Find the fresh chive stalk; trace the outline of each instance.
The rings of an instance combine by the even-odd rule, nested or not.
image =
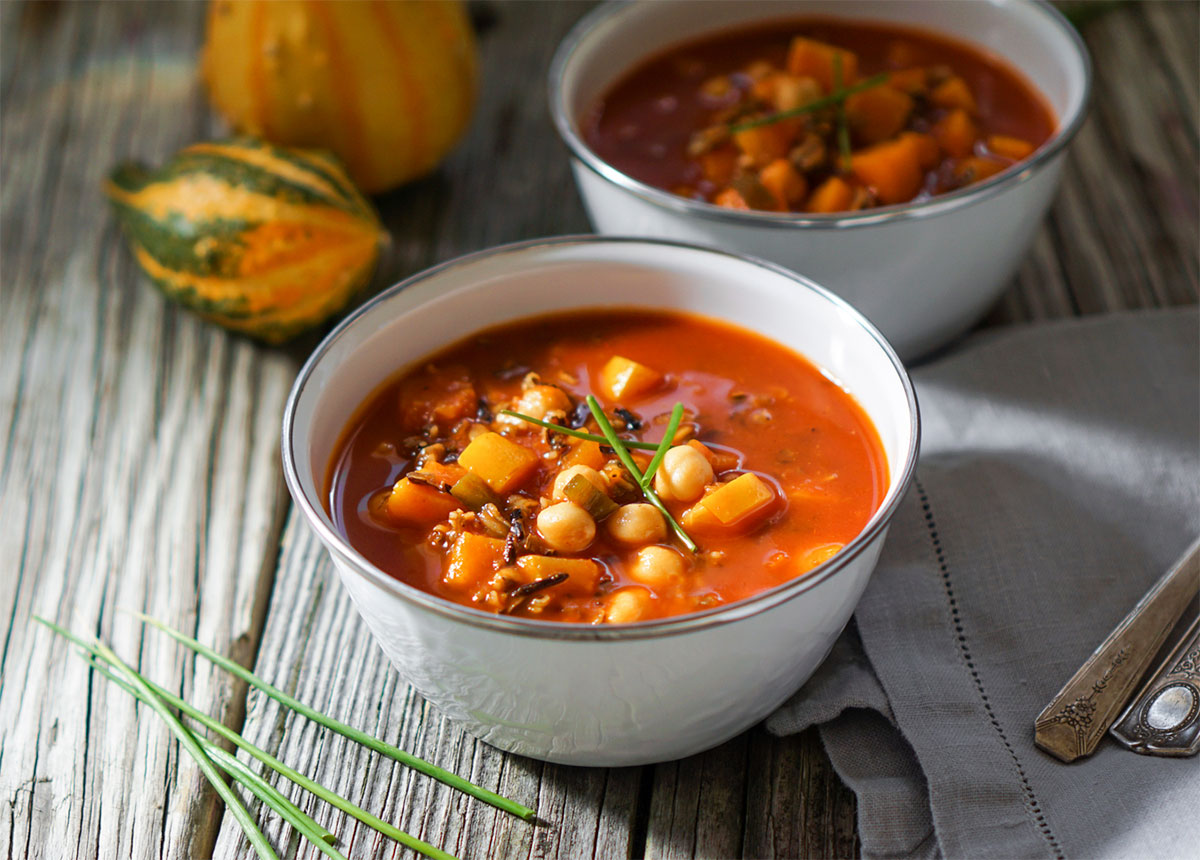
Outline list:
[[[630,473],[641,488],[648,502],[660,511],[682,543],[693,553],[698,552],[698,547],[673,517],[632,458],[626,446],[626,442],[619,438],[596,398],[589,394],[587,398],[587,403],[608,444],[613,448],[619,460]],[[662,442],[655,446],[656,452],[665,445],[669,447],[675,431],[671,428]],[[652,480],[654,473],[647,470],[648,477]],[[682,405],[678,403],[677,408],[682,415]],[[674,420],[674,427],[678,426],[678,420]]]
[[[265,681],[246,668],[187,635],[145,614],[132,612],[135,617],[152,626],[294,711],[356,742],[493,806],[526,820],[536,819],[535,810],[469,782],[461,777],[415,756],[366,733],[315,710]]]
[[[835,90],[831,94],[798,107],[730,125],[729,132],[734,133],[776,123],[783,120],[812,113],[825,108],[843,104],[848,97],[857,93],[877,86],[887,81],[890,76],[886,73],[881,73],[845,89],[835,84]],[[835,53],[835,68],[840,65],[840,56]]]
[[[517,418],[524,421],[576,438],[608,444],[608,437],[590,433],[547,422],[509,409],[500,409],[499,414]],[[628,447],[643,450],[657,451],[659,445],[655,443],[643,442],[630,440],[623,443]]]
[[[320,850],[335,860],[346,860],[342,854],[331,847],[337,840],[333,834],[321,826],[261,776],[237,758],[201,735],[193,735],[210,759],[288,822]],[[100,673],[117,686],[144,702],[150,704],[143,694],[120,677],[96,657],[87,655],[86,659],[94,670]]]
[[[837,135],[842,171],[849,171],[852,157],[848,124],[845,107],[845,98],[837,102],[836,115]],[[842,52],[834,50],[833,55],[833,82],[835,91],[842,91],[843,85]]]
[[[141,695],[142,699],[155,710],[179,741],[181,746],[194,760],[234,816],[259,858],[263,860],[278,860],[278,856],[245,807],[229,785],[223,780],[213,761],[201,748],[196,738],[170,710],[154,691],[143,677],[122,661],[120,657],[103,643],[97,641],[88,649],[95,655],[116,668]]]
[[[382,820],[306,776],[245,739],[239,734],[160,686],[146,679],[130,668],[124,667],[122,671],[132,683],[148,695],[159,700],[155,709],[174,719],[166,705],[170,705],[215,733],[228,740],[286,778],[355,818],[372,829],[434,860],[457,860],[452,855],[413,836]],[[104,646],[94,646],[61,627],[43,619],[36,619],[93,655],[121,668],[123,664],[115,663],[111,651],[107,654],[100,650]],[[218,775],[216,779],[224,788],[223,796],[228,804],[231,797],[233,803],[245,813],[244,807]],[[264,839],[263,846],[272,853],[259,855],[272,858],[276,856]],[[246,812],[246,822],[261,835]],[[211,761],[204,757],[206,762],[215,769]]]
[[[684,405],[678,401],[673,408],[663,437],[643,476],[642,487],[644,491],[650,485],[667,451],[672,445],[675,435],[684,413]]]

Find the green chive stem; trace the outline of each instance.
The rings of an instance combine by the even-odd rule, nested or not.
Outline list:
[[[596,398],[589,394],[587,398],[587,403],[598,425],[604,434],[608,443],[614,450],[618,458],[640,486],[648,502],[657,508],[666,519],[683,544],[693,553],[698,552],[698,547],[676,521],[651,486],[647,485],[644,477],[625,446],[624,440],[619,438]]]
[[[130,682],[131,686],[141,692],[145,702],[155,710],[179,741],[180,745],[195,761],[210,783],[221,797],[243,831],[258,857],[264,860],[278,860],[278,856],[245,807],[229,785],[223,780],[214,763],[201,748],[195,736],[180,721],[152,689],[143,677],[121,660],[119,656],[105,645],[97,640],[92,647],[92,652],[112,665]]]
[[[537,816],[534,810],[472,783],[457,775],[417,757],[366,733],[315,710],[265,681],[249,670],[213,649],[156,619],[138,612],[131,612],[135,617],[152,626],[294,711],[354,741],[495,807],[526,820],[532,820]]]
[[[337,841],[335,835],[321,826],[260,775],[234,756],[201,735],[193,735],[204,752],[220,767],[291,824],[319,849],[335,860],[345,860],[344,856],[329,846]],[[85,652],[85,658],[94,670],[102,674],[110,681],[142,702],[149,703],[142,693],[122,679],[101,661]]]
[[[415,837],[384,821],[357,806],[350,801],[321,785],[248,741],[239,734],[160,686],[136,674],[130,668],[130,680],[137,679],[153,695],[163,699],[159,703],[168,715],[164,702],[176,708],[187,716],[246,751],[250,755],[288,779],[380,833],[434,860],[457,860],[452,855]],[[68,631],[43,619],[37,619],[92,654],[112,663],[110,659],[93,646]],[[230,790],[230,796],[240,805]]]
[[[837,104],[836,112],[837,138],[843,171],[850,171],[852,153],[845,107],[845,99],[841,99]],[[834,50],[833,55],[833,82],[835,91],[841,91],[843,87],[842,52]]]
[[[651,483],[667,451],[672,445],[675,435],[684,413],[684,405],[678,401],[673,408],[663,437],[653,457],[648,465],[643,478],[642,487],[644,491]]]
[[[499,414],[517,418],[524,421],[576,438],[608,444],[607,437],[561,426],[508,409],[501,409]],[[626,446],[643,450],[657,451],[659,444],[639,441],[623,440]]]
[[[828,95],[799,107],[730,125],[729,132],[734,133],[774,123],[794,117],[805,115],[835,105],[841,104],[850,96],[886,82],[890,76],[886,73],[881,73],[847,88],[835,87],[835,91]],[[835,65],[840,65],[840,57],[835,53]]]

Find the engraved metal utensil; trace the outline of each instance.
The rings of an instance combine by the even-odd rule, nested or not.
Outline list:
[[[1141,754],[1184,757],[1194,755],[1200,750],[1200,618],[1197,618],[1179,643],[1110,731],[1120,743]]]
[[[1038,747],[1066,762],[1090,755],[1129,699],[1131,693],[1196,593],[1200,582],[1200,542],[1199,538],[1107,637],[1035,720],[1035,742]]]

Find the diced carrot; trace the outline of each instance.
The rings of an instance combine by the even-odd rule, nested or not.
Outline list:
[[[929,170],[935,167],[940,159],[940,152],[937,142],[930,134],[914,132],[904,132],[900,134],[901,139],[910,141],[916,149],[920,167],[924,170]]]
[[[780,158],[773,161],[762,169],[758,178],[776,200],[778,209],[785,211],[803,199],[807,191],[807,182],[787,158]]]
[[[947,114],[934,125],[931,131],[940,148],[949,155],[958,158],[963,158],[971,154],[978,134],[975,124],[964,109],[956,109]]]
[[[486,432],[473,439],[459,456],[458,463],[485,481],[494,492],[504,494],[514,489],[530,477],[537,469],[539,458],[535,452],[494,432]]]
[[[638,397],[657,388],[663,379],[662,374],[647,366],[619,355],[613,355],[600,371],[600,384],[612,400],[625,400]]]
[[[888,79],[888,85],[895,89],[905,92],[911,95],[923,92],[927,89],[927,74],[925,69],[920,67],[914,67],[891,72]]]
[[[711,528],[715,523],[725,527],[741,526],[757,514],[764,513],[776,499],[775,491],[758,476],[752,473],[744,473],[728,483],[723,484],[707,494],[684,514],[685,528],[688,519],[701,528]]]
[[[974,97],[964,79],[958,76],[953,76],[948,78],[933,89],[930,95],[930,99],[934,104],[947,109],[961,109],[974,114],[977,109]]]
[[[583,465],[598,470],[603,467],[607,459],[602,452],[599,443],[592,440],[582,440],[573,445],[562,458],[564,468],[579,465]]]
[[[882,85],[852,95],[846,101],[846,118],[856,139],[863,144],[874,144],[892,137],[903,129],[913,108],[913,99],[906,93],[888,86]]]
[[[737,167],[738,151],[733,145],[720,146],[702,154],[699,158],[700,169],[705,179],[717,186],[725,186],[729,184]]]
[[[859,151],[852,156],[851,167],[858,179],[874,191],[880,202],[885,205],[903,203],[913,198],[920,190],[923,178],[917,147],[910,139],[899,139],[875,145]]]
[[[443,580],[448,584],[464,587],[477,586],[487,581],[493,573],[504,565],[504,556],[505,544],[503,540],[463,532],[459,534],[449,552]]]
[[[796,132],[796,122],[781,121],[772,124],[760,126],[735,132],[733,138],[735,143],[742,153],[750,157],[756,166],[763,166],[778,158],[785,156],[788,152]]]
[[[517,559],[517,566],[527,583],[543,579],[557,573],[566,573],[569,579],[561,587],[573,593],[581,592],[590,593],[594,592],[600,573],[600,567],[594,560],[582,558],[567,558],[533,555],[526,555]]]
[[[749,210],[751,208],[742,196],[736,189],[730,188],[725,188],[716,195],[713,200],[714,204],[722,207],[741,210]]]
[[[996,155],[1015,160],[1020,160],[1031,154],[1034,150],[1034,146],[1029,142],[1019,138],[1002,135],[991,135],[986,140],[987,149]]]
[[[976,156],[972,156],[961,160],[955,165],[954,174],[963,184],[967,184],[984,180],[1004,170],[1008,165],[1001,161],[993,158]]]
[[[434,487],[410,481],[407,477],[396,482],[387,498],[386,509],[389,517],[398,524],[409,526],[430,526],[447,518],[452,511],[460,509],[461,505],[453,496]]]
[[[802,37],[794,37],[790,45],[786,65],[789,73],[798,76],[807,76],[816,79],[826,93],[831,92],[834,88],[834,55],[841,55],[841,82],[844,87],[853,84],[857,77],[857,56],[852,52],[818,41]]]
[[[845,180],[837,176],[832,176],[815,189],[807,201],[806,211],[814,213],[828,213],[839,212],[848,210],[853,198],[853,189]]]

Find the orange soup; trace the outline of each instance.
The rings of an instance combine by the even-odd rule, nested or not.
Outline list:
[[[329,469],[328,496],[332,519],[351,545],[376,566],[412,586],[461,604],[496,613],[555,621],[617,623],[673,616],[719,607],[804,575],[854,540],[880,505],[888,487],[888,464],[875,428],[856,400],[813,364],[771,340],[723,323],[685,314],[608,310],[544,316],[483,331],[444,349],[396,378],[371,396],[347,428]]]
[[[632,177],[680,195],[730,208],[788,212],[831,213],[919,201],[987,179],[1028,157],[1055,132],[1055,119],[1041,96],[1017,69],[969,45],[929,32],[874,22],[813,18],[726,32],[678,46],[630,71],[581,119],[586,141],[600,158]]]

